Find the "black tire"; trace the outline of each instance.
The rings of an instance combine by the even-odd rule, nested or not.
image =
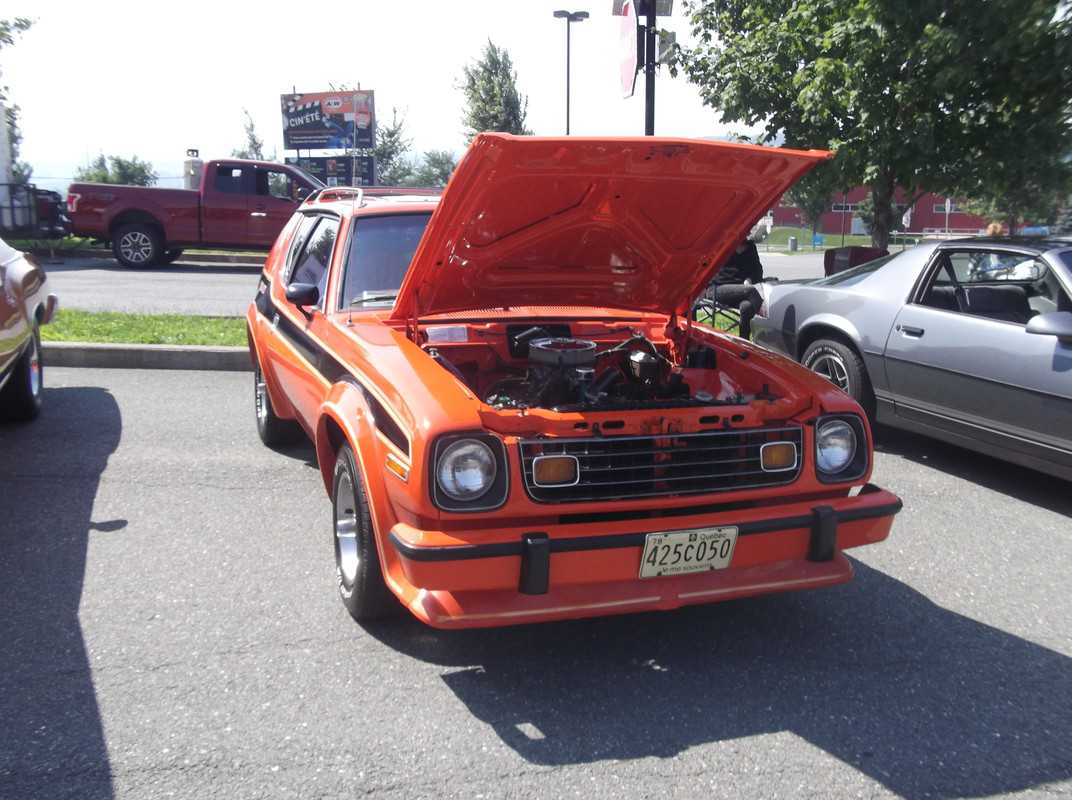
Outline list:
[[[255,364],[254,373],[254,394],[255,416],[257,431],[262,442],[269,447],[275,447],[295,442],[303,432],[299,424],[294,420],[282,419],[277,416],[272,406],[263,374],[258,360]]]
[[[35,324],[30,336],[27,348],[19,358],[8,380],[0,392],[0,416],[10,421],[25,422],[33,420],[40,414],[42,403],[43,376],[39,330]]]
[[[338,588],[344,605],[355,620],[364,621],[386,617],[399,609],[399,603],[388,588],[384,580],[363,482],[353,451],[349,444],[344,444],[338,454],[334,474],[332,497],[333,515],[333,534]]]
[[[805,351],[801,363],[809,369],[825,378],[851,396],[863,409],[869,420],[873,420],[875,405],[874,392],[865,366],[860,356],[854,349],[842,342],[834,339],[819,339],[811,344]]]
[[[117,261],[122,265],[129,268],[142,268],[152,266],[163,262],[165,255],[162,238],[157,230],[145,224],[136,223],[122,226],[117,232],[113,240],[113,253]]]

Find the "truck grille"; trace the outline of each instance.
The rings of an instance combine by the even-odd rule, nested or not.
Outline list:
[[[519,441],[526,491],[533,500],[544,503],[603,501],[709,493],[788,484],[797,479],[801,469],[801,428],[736,430],[671,435],[544,439]],[[538,486],[532,472],[536,458],[558,455],[575,457],[578,466],[576,483]],[[773,442],[792,442],[797,450],[796,462],[790,469],[766,472],[760,464],[761,446]]]

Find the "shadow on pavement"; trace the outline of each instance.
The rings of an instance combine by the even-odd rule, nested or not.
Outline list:
[[[0,425],[0,643],[0,798],[112,798],[109,760],[78,614],[86,566],[87,545],[91,531],[114,531],[125,526],[124,520],[92,520],[92,512],[101,474],[118,443],[122,427],[118,406],[107,390],[96,388],[45,389],[42,417],[28,425]]]
[[[425,661],[449,667],[442,679],[464,704],[528,762],[557,766],[613,759],[670,758],[696,746],[779,732],[794,733],[903,797],[975,797],[1012,792],[1072,778],[1072,659],[940,607],[908,586],[858,562],[855,581],[833,589],[756,598],[677,611],[525,627],[437,633],[408,618],[365,628],[385,644]]]

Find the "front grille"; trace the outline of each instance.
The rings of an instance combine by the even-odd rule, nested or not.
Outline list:
[[[523,440],[519,442],[527,494],[535,501],[547,503],[604,501],[699,494],[789,484],[797,478],[801,469],[801,428],[790,427],[773,429],[728,430],[673,435],[543,439]],[[578,482],[568,485],[536,485],[533,475],[533,464],[536,457],[562,455],[577,458]],[[772,442],[792,442],[797,452],[796,464],[788,470],[765,471],[760,464],[760,451],[763,445]]]

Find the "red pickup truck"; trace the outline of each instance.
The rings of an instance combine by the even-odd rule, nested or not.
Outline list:
[[[172,262],[188,247],[209,247],[217,249],[269,250],[282,228],[303,198],[325,184],[294,166],[270,162],[232,159],[204,162],[199,189],[177,189],[74,182],[68,189],[67,212],[71,233],[111,244],[116,259],[126,267],[143,267]]]

